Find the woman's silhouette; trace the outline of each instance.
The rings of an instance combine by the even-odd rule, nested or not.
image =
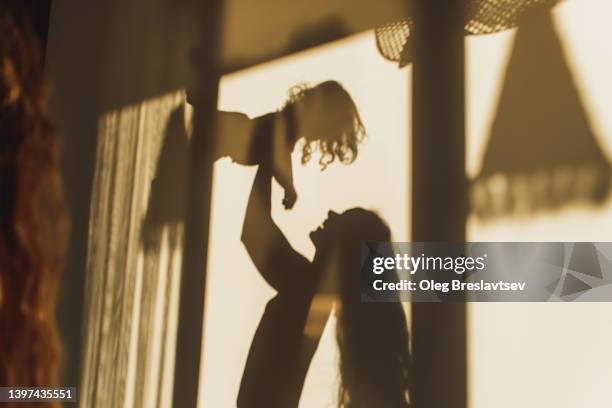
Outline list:
[[[237,404],[239,408],[250,407],[290,408],[297,407],[307,371],[332,305],[328,300],[332,296],[336,298],[337,337],[340,353],[340,386],[338,402],[339,407],[371,407],[399,408],[408,406],[409,374],[410,357],[408,348],[409,340],[405,317],[400,303],[362,303],[360,291],[361,275],[359,258],[362,242],[390,240],[390,232],[385,223],[374,213],[358,208],[339,214],[330,211],[327,220],[310,236],[317,249],[312,263],[295,251],[272,219],[270,211],[271,168],[260,164],[249,199],[243,229],[242,240],[252,260],[262,276],[278,293],[267,305],[253,340],[244,371]],[[318,320],[320,324],[311,324]]]

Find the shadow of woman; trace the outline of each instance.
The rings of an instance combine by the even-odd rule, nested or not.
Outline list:
[[[340,354],[340,387],[338,393],[338,407],[408,407],[410,375],[409,337],[405,315],[400,303],[361,303],[361,267],[359,259],[362,243],[370,241],[390,241],[389,227],[374,213],[357,207],[340,214],[330,211],[327,220],[309,236],[317,249],[312,263],[295,251],[273,220],[270,213],[271,170],[260,164],[250,195],[243,227],[242,240],[251,258],[261,275],[278,293],[268,303],[252,342],[243,375],[237,402],[238,407],[297,407],[307,371],[330,313],[335,308],[337,319],[336,333]]]
[[[254,338],[243,377],[238,406],[297,407],[306,373],[324,326],[333,307],[333,298],[340,294],[342,308],[337,308],[339,341],[344,358],[341,364],[343,383],[340,394],[344,407],[371,406],[375,403],[391,407],[405,407],[408,376],[408,338],[405,317],[399,304],[361,306],[359,301],[349,295],[359,295],[359,275],[352,279],[334,271],[359,272],[359,266],[351,256],[358,254],[362,240],[388,241],[390,233],[384,222],[373,213],[357,209],[339,215],[331,213],[325,229],[313,233],[313,240],[320,240],[314,262],[309,262],[294,250],[271,219],[270,184],[273,177],[285,190],[285,208],[291,208],[296,198],[291,167],[291,154],[301,139],[302,164],[308,162],[314,149],[321,151],[319,163],[322,169],[336,160],[348,165],[356,158],[359,144],[365,136],[365,130],[351,96],[336,81],[327,81],[313,87],[299,86],[292,89],[282,110],[251,119],[242,113],[218,111],[215,116],[216,134],[209,152],[194,152],[186,131],[184,105],[173,111],[166,126],[165,137],[152,186],[142,236],[146,251],[158,251],[162,228],[167,225],[194,222],[187,217],[189,180],[200,178],[201,174],[191,174],[190,159],[228,157],[241,165],[259,165],[258,177],[251,194],[242,238],[252,259],[267,282],[279,292],[269,303]],[[385,322],[385,335],[379,338],[380,324]],[[194,319],[187,315],[182,321],[192,325]],[[355,288],[348,289],[346,282],[356,283]],[[341,250],[333,241],[344,242]]]

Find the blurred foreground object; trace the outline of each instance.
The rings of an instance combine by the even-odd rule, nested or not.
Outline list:
[[[55,386],[60,350],[54,312],[57,284],[62,266],[68,226],[65,210],[58,163],[58,138],[46,115],[46,92],[40,46],[24,13],[15,12],[21,6],[2,1],[0,8],[0,386]],[[56,405],[37,403],[36,407],[47,407]]]

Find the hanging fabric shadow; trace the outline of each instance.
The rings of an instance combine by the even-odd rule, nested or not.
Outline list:
[[[543,10],[538,10],[527,15],[520,25],[507,71],[503,90],[484,157],[481,171],[472,184],[472,208],[477,216],[485,218],[507,214],[522,214],[555,209],[577,202],[600,203],[608,196],[610,185],[610,165],[599,145],[590,124],[568,65],[559,39],[554,28],[550,13]]]

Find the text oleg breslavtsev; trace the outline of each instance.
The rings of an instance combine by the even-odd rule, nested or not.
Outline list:
[[[449,282],[440,282],[433,280],[423,280],[416,282],[408,280],[400,280],[396,282],[386,282],[382,280],[373,280],[372,285],[373,289],[377,291],[436,291],[446,293],[452,291],[524,291],[526,286],[526,282],[507,282],[503,281],[493,282],[485,282],[483,279],[478,282],[464,282],[458,278]]]

